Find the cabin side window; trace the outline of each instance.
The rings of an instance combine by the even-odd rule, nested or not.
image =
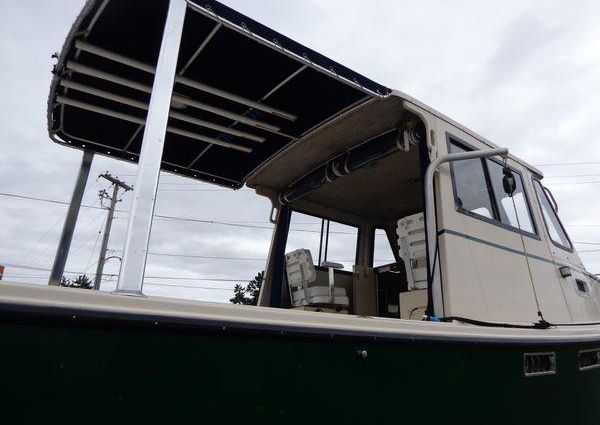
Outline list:
[[[453,174],[455,187],[455,193],[457,208],[481,216],[488,218],[493,218],[493,212],[487,181],[481,159],[471,159],[452,163]],[[458,153],[465,152],[468,150],[457,144],[452,142],[450,146],[451,153]]]
[[[512,197],[508,196],[504,191],[502,182],[503,174],[503,165],[490,159],[471,159],[451,163],[454,185],[456,206],[458,210],[488,221],[499,223],[505,227],[531,234],[537,234],[536,229],[533,221],[529,203],[524,188],[522,176],[518,171],[512,169],[516,183],[516,189]],[[450,153],[466,152],[471,150],[451,139],[450,146]]]
[[[512,197],[505,193],[502,182],[503,176],[503,166],[489,159],[485,161],[490,174],[490,179],[496,204],[497,205],[499,217],[501,222],[514,228],[519,228],[525,232],[536,233],[533,223],[532,217],[523,187],[523,182],[520,174],[513,172],[516,183],[516,189]]]
[[[352,271],[356,258],[358,235],[358,228],[353,226],[294,211],[291,216],[289,233],[285,251],[287,253],[300,249],[306,249],[310,251],[314,264],[318,267],[324,262],[329,261],[339,263],[344,266],[343,270]]]
[[[379,228],[375,230],[374,240],[373,257],[373,266],[377,267],[397,262],[391,245],[385,230]]]
[[[539,201],[547,231],[553,243],[566,250],[571,251],[572,249],[572,245],[564,228],[557,215],[555,210],[550,201],[545,189],[538,180],[534,180],[534,186]]]

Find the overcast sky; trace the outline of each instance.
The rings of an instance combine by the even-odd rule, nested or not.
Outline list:
[[[600,243],[600,119],[600,1],[418,1],[377,0],[368,2],[353,0],[225,0],[227,4],[310,47],[387,86],[399,89],[439,110],[533,164],[598,162],[590,165],[540,166],[560,205],[560,213],[574,242]],[[65,205],[13,198],[6,194],[69,201],[82,154],[50,142],[46,128],[46,104],[51,77],[52,53],[58,51],[84,2],[79,0],[0,0],[0,264],[7,264],[5,280],[46,283],[66,211]],[[155,219],[150,251],[158,254],[245,258],[236,260],[157,255],[150,256],[146,274],[150,277],[144,290],[148,294],[226,301],[233,283],[199,279],[249,279],[263,267],[270,240],[269,203],[248,190],[232,192],[166,174],[161,179],[157,214],[196,219],[228,221],[256,227],[239,227],[166,219]],[[99,248],[99,233],[106,215],[104,210],[85,208],[81,213],[67,268],[68,272],[93,274]],[[96,156],[83,203],[98,206],[98,191],[109,186],[95,177],[107,170],[133,185],[136,166]],[[130,195],[125,195],[117,213],[109,246],[114,256],[121,256]],[[576,244],[589,271],[600,274],[600,245]],[[316,230],[319,226],[305,218],[295,228]],[[314,234],[299,232],[296,241],[309,244]],[[120,262],[109,260],[105,273],[117,273]],[[113,290],[115,283],[110,277],[103,284],[103,290]]]

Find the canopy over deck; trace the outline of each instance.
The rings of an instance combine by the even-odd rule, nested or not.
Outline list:
[[[161,166],[165,170],[235,188],[241,187],[250,173],[282,149],[342,112],[369,100],[389,96],[390,90],[215,1],[209,0],[189,0],[177,65],[177,73]],[[169,2],[161,0],[89,0],[76,21],[59,56],[48,104],[48,126],[51,137],[56,142],[133,162],[139,159],[147,111]]]

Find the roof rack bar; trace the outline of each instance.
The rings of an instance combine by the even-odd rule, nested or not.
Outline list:
[[[266,100],[276,92],[279,90],[298,75],[306,69],[308,68],[308,65],[301,65],[296,71],[291,74],[272,89],[264,96],[260,100],[261,102]]]
[[[128,150],[136,138],[140,133],[144,127],[146,125],[139,125],[135,132],[132,135],[128,140],[126,144],[122,149],[123,152],[128,152]]]
[[[270,124],[256,120],[218,108],[193,100],[187,97],[176,94],[173,94],[172,100],[178,103],[184,104],[189,106],[231,119],[253,127],[261,129],[275,134],[284,135],[279,132],[281,128]]]
[[[191,79],[183,76],[175,76],[176,82],[223,98],[255,108],[291,121],[295,121],[298,117],[291,114],[258,102],[234,94],[226,91]],[[82,40],[78,40],[74,43],[76,48],[116,62],[121,63],[146,72],[155,74],[155,67],[145,63],[128,57],[90,44]]]
[[[284,86],[307,68],[308,68],[308,65],[301,65],[298,69],[291,74],[279,83],[260,99],[259,102],[262,102],[266,100]],[[204,150],[202,150],[199,154],[188,166],[188,169],[192,167],[209,151],[211,146],[207,146]],[[230,126],[233,127],[238,124],[239,121],[236,121]],[[244,113],[246,114],[250,112],[252,108],[250,108]]]
[[[83,39],[87,39],[93,28],[105,9],[108,4],[110,0],[103,0],[96,10],[92,18],[82,34]],[[74,57],[76,60],[79,57],[80,51],[76,51]]]
[[[96,69],[73,61],[67,61],[66,68],[75,72],[105,80],[150,94],[153,90],[150,86],[128,79],[120,77],[114,74]]]
[[[190,58],[180,70],[177,75],[182,75],[186,72],[189,67],[196,59],[208,44],[213,37],[221,27],[222,25],[221,23],[217,23],[213,29],[201,44]],[[143,127],[141,124],[132,135],[124,149],[126,150],[141,131]]]
[[[266,140],[264,137],[257,136],[243,131],[235,130],[230,128],[215,124],[193,117],[177,112],[171,111],[169,115],[173,118],[185,122],[219,131],[250,140],[255,142],[262,143]]]
[[[290,114],[268,106],[264,104],[255,102],[237,95],[232,94],[220,89],[214,88],[205,84],[197,82],[186,77],[180,76],[176,78],[176,82],[196,89],[202,91],[242,104],[286,119],[290,121],[296,121],[297,116]]]
[[[60,84],[64,87],[93,95],[102,98],[137,108],[147,111],[149,106],[147,103],[135,100],[119,95],[68,80],[61,80]],[[233,129],[193,117],[174,111],[170,111],[169,116],[176,119],[200,126],[218,131],[225,132],[232,135],[242,137],[260,143],[264,142],[265,138],[261,137],[242,131]]]
[[[182,76],[205,48],[215,35],[222,26],[221,22],[218,22],[213,29],[204,40],[197,49],[194,53],[181,69],[178,74]]]
[[[109,51],[109,50],[98,47],[80,39],[75,41],[75,48],[116,62],[153,74],[155,73],[156,67],[141,61],[136,60],[120,54]]]
[[[104,108],[84,102],[62,96],[57,96],[56,100],[58,103],[75,107],[126,121],[141,125],[145,124],[145,120],[142,118]],[[171,133],[201,141],[206,143],[213,144],[232,149],[248,153],[252,152],[252,149],[247,147],[231,143],[221,140],[205,136],[185,130],[170,126],[168,126],[167,131]]]
[[[238,114],[200,102],[196,101],[184,96],[174,93],[172,97],[172,102],[180,103],[236,121],[254,127],[278,134],[280,128],[276,126],[249,118],[245,116]],[[66,67],[70,70],[83,74],[108,81],[147,93],[151,93],[151,87],[125,78],[71,61],[68,61]]]

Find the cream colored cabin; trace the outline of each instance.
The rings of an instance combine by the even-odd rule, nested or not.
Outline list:
[[[432,271],[428,274],[428,263],[425,216],[426,170],[432,161],[444,155],[497,148],[493,144],[438,113],[396,91],[387,98],[372,100],[348,111],[284,150],[248,177],[247,184],[272,200],[276,225],[260,305],[306,310],[419,320],[444,318],[469,323],[547,323],[558,324],[596,322],[600,320],[597,278],[586,271],[556,213],[557,206],[550,192],[543,187],[541,172],[512,156],[480,158],[442,163],[434,173],[437,244],[429,254]],[[342,224],[356,230],[356,258],[351,267],[339,268],[341,260],[327,253],[329,222]],[[289,247],[288,240],[290,223],[299,214],[324,219],[319,245]],[[374,266],[374,241],[376,232],[384,235],[395,260],[389,264]],[[511,197],[503,190],[503,170],[509,167],[515,180],[515,191]],[[291,262],[289,254],[302,254],[304,266]],[[439,284],[441,303],[429,287]]]

